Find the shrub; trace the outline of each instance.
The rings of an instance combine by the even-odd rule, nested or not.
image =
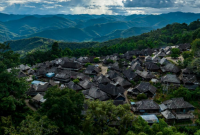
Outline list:
[[[138,95],[137,96],[137,100],[140,100],[147,99],[147,96],[143,93]]]
[[[98,58],[94,58],[94,62],[97,63],[101,60]]]
[[[91,63],[87,63],[86,62],[85,67],[89,67],[87,66],[92,65]]]
[[[72,81],[76,84],[78,84],[80,82],[79,79],[75,79]]]

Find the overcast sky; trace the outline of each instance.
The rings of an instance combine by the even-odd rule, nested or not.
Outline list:
[[[112,14],[116,15],[145,14],[158,14],[172,12],[180,11],[185,12],[189,12],[200,13],[200,0],[0,0],[0,12],[6,13],[19,14]]]

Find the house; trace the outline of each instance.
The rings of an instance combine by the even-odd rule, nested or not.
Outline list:
[[[76,91],[81,91],[83,89],[78,85],[76,84],[72,81],[70,81],[70,82],[66,84],[67,87]]]
[[[41,104],[45,102],[47,100],[43,98],[45,97],[44,96],[38,93],[36,96],[34,96],[30,101],[29,99],[29,104],[33,106],[33,107],[37,109],[40,108]]]
[[[166,55],[165,51],[162,49],[161,50],[161,51],[157,53],[157,56],[161,58],[165,57]]]
[[[188,85],[186,84],[191,85],[192,85],[196,83],[198,83],[196,76],[197,75],[191,74],[181,74],[179,78],[184,84],[184,85]]]
[[[143,71],[143,69],[138,62],[135,62],[132,66],[131,64],[131,68],[130,66],[131,70],[136,71],[136,70]]]
[[[105,101],[109,99],[108,95],[104,92],[102,91],[97,87],[92,86],[89,90],[88,92],[88,96],[89,96],[95,99],[99,99],[101,101]]]
[[[123,87],[124,88],[132,87],[131,86],[132,84],[130,82],[119,76],[113,79],[113,80],[116,86],[117,84]]]
[[[182,44],[178,45],[178,49],[181,51],[188,51],[191,47],[192,46],[188,43],[184,43],[186,44]]]
[[[24,72],[20,71],[17,76],[19,78],[27,77],[27,76]]]
[[[150,72],[145,71],[141,72],[142,71],[137,70],[135,73],[139,75],[143,80],[151,80],[151,79],[156,77]]]
[[[125,94],[119,93],[115,99],[115,101],[124,101],[125,102],[126,101],[126,97],[123,95]]]
[[[63,72],[56,74],[54,78],[55,81],[59,81],[64,83],[68,83],[70,80],[71,79],[69,75]]]
[[[100,68],[93,65],[89,65],[86,69],[84,73],[88,75],[96,75],[100,73],[101,71],[101,69]]]
[[[106,85],[102,84],[99,85],[99,89],[103,91],[113,97],[116,98],[116,95],[117,97],[120,93],[123,94],[125,90],[122,86],[116,85],[110,83]]]
[[[37,69],[35,74],[37,78],[47,77],[46,76],[46,72],[47,74],[46,68],[42,67],[38,69]]]
[[[172,74],[168,74],[162,77],[161,78],[161,82],[166,84],[170,83],[168,84],[180,84],[181,83],[177,76]]]
[[[138,97],[136,96],[143,93],[147,95],[147,97],[153,97],[155,94],[157,90],[157,88],[152,85],[148,82],[141,82],[141,83],[137,85],[137,86],[132,89],[132,95]]]
[[[24,65],[22,63],[19,67],[20,71],[27,71],[31,68],[27,65]]]
[[[187,68],[183,69],[182,70],[182,74],[193,74],[193,71]]]
[[[121,76],[115,71],[111,70],[110,69],[107,73],[106,77],[110,79],[111,80],[112,80],[118,76]]]
[[[117,71],[121,71],[119,65],[118,61],[117,63],[116,61],[115,63],[110,65],[110,69]]]
[[[170,63],[166,58],[162,58],[159,63],[159,64],[163,66],[169,64]]]
[[[149,114],[159,114],[160,112],[160,108],[158,104],[152,100],[146,99],[147,100],[143,100],[136,102],[135,103],[131,108],[134,113],[143,115],[146,114],[144,115]]]
[[[80,86],[84,89],[86,90],[91,88],[93,86],[97,86],[95,84],[88,80],[84,80],[82,81],[81,81],[77,84]]]
[[[95,76],[93,81],[98,83],[99,84],[108,84],[110,81],[107,77],[101,74],[100,76]]]
[[[125,104],[126,103],[122,100],[114,100],[113,103],[116,107],[117,106]]]
[[[135,64],[136,63],[137,63],[141,66],[143,63],[143,61],[139,58],[135,58],[137,59],[132,60],[131,65]]]
[[[152,57],[153,64],[154,63],[159,63],[161,59],[159,58],[161,57],[159,57],[156,55]]]
[[[150,71],[158,71],[160,68],[158,65],[152,62],[146,62],[145,65],[146,69]]]
[[[166,111],[161,112],[162,116],[164,117],[166,122],[169,123],[173,123],[174,122],[176,118],[172,112],[168,110],[164,110]]]
[[[152,61],[152,57],[148,55],[148,56],[145,57],[145,62],[151,62]]]
[[[179,121],[189,120],[194,118],[193,112],[195,108],[194,106],[189,103],[185,101],[184,100],[181,96],[180,98],[173,98],[162,103],[166,106],[167,109],[166,110],[170,111],[175,117],[176,120]]]
[[[51,87],[50,83],[44,82],[39,82],[38,80],[38,83],[32,84],[31,85],[31,86],[28,91],[27,94],[27,95],[34,96],[38,94],[39,93],[40,94],[44,94],[47,90],[47,89]]]
[[[139,79],[138,75],[129,68],[129,69],[123,71],[123,74],[126,79],[128,79],[128,81],[135,81],[139,80]]]
[[[161,68],[162,72],[167,72],[176,73],[176,74],[180,72],[181,71],[175,64],[169,63],[168,64],[162,67]]]
[[[141,118],[144,119],[147,123],[151,125],[155,123],[159,123],[159,121],[156,115],[152,114],[150,115],[140,115]]]
[[[90,61],[88,57],[81,57],[77,59],[78,62],[83,63],[90,63]]]
[[[79,62],[71,61],[63,61],[61,65],[62,68],[65,69],[75,70],[76,71],[81,69],[82,67],[82,66]]]

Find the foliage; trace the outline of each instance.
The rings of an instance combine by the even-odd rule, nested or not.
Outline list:
[[[87,63],[83,66],[88,67],[89,65],[93,65],[91,63]]]
[[[80,132],[79,128],[81,121],[81,113],[83,105],[84,98],[82,93],[76,93],[76,91],[69,89],[62,89],[62,90],[56,86],[49,89],[48,90],[45,95],[44,98],[47,99],[42,105],[42,109],[38,111],[43,115],[47,115],[47,117],[51,120],[55,122],[56,126],[60,127],[59,128],[58,130],[59,134],[72,134],[72,135],[81,133]]]
[[[182,54],[183,58],[185,59],[193,57],[193,53],[192,55],[191,51],[184,51]]]
[[[34,134],[41,135],[45,135],[58,133],[57,132],[58,127],[55,126],[53,122],[50,121],[47,117],[48,116],[43,116],[40,118],[36,118],[39,116],[35,115],[31,116],[28,115],[25,120],[23,120],[17,128],[16,128],[12,126],[8,128],[5,128],[5,134],[16,135],[16,134],[25,135],[36,135]]]
[[[139,100],[139,101],[144,99],[148,99],[147,98],[146,94],[142,93],[143,94],[138,94],[137,96],[137,100]]]
[[[78,84],[80,82],[79,79],[75,79],[72,81],[76,84]]]
[[[14,69],[9,72],[8,73],[7,68],[11,68],[16,67],[19,63],[19,55],[10,50],[9,45],[1,44],[0,45],[0,60],[1,58],[0,65],[0,112],[0,116],[2,116],[6,117],[11,116],[14,125],[15,125],[19,124],[25,117],[27,114],[31,113],[31,112],[28,107],[26,107],[24,100],[26,98],[25,91],[26,93],[28,87],[28,83],[24,80],[26,79],[18,78],[17,76],[19,71]]]
[[[180,50],[177,48],[172,48],[171,51],[171,56],[172,58],[176,58],[180,56]]]
[[[99,58],[94,58],[94,63],[97,63],[101,60]]]
[[[83,130],[85,134],[111,134],[113,135],[118,134],[119,131],[121,134],[125,134],[132,126],[132,123],[134,123],[135,116],[129,111],[130,107],[128,104],[124,105],[115,106],[113,103],[113,101],[109,101],[103,102],[97,100],[95,101],[87,101],[86,103],[88,106],[87,112],[86,113],[85,118],[83,122]],[[116,124],[119,125],[118,128],[112,127],[113,123],[115,126]]]
[[[134,56],[131,57],[134,59],[138,58],[134,55]]]
[[[200,57],[200,39],[195,39],[192,43],[192,51],[195,57]]]
[[[189,66],[189,70],[190,69],[195,73],[198,75],[200,75],[200,58],[196,58],[189,64],[188,68]]]

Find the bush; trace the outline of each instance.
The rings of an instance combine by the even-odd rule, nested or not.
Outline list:
[[[78,84],[80,82],[79,79],[75,79],[72,81],[76,84]]]
[[[87,66],[92,65],[91,63],[87,63],[86,62],[85,67],[89,67]]]
[[[171,56],[172,58],[176,58],[180,56],[180,50],[178,48],[175,48],[171,49]]]
[[[93,62],[94,60],[94,63],[97,63],[101,60],[98,58],[94,58]]]
[[[135,55],[131,58],[136,59],[137,57]]]
[[[106,61],[108,64],[113,64],[115,62],[113,60],[109,59]]]
[[[143,93],[138,95],[137,96],[137,100],[140,100],[147,99],[147,96]]]

